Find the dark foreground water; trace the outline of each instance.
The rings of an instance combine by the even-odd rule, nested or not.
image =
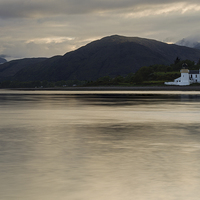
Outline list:
[[[0,95],[0,200],[7,200],[200,200],[200,93],[175,92],[168,94],[164,92],[136,92],[111,92],[96,94],[92,92],[53,92],[40,91],[36,92],[11,91],[1,90]]]

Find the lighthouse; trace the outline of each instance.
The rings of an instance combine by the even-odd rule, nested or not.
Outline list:
[[[190,85],[189,72],[190,71],[186,68],[188,67],[186,63],[183,63],[182,68],[180,71],[181,73],[181,82],[179,82],[179,85]]]

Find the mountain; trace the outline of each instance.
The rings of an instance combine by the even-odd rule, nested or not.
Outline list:
[[[128,37],[113,35],[92,42],[74,51],[69,52],[62,56],[56,56],[31,65],[23,65],[22,69],[11,74],[10,79],[23,81],[36,80],[47,80],[51,81],[66,80],[95,80],[100,77],[110,75],[108,76],[114,77],[118,75],[127,75],[128,73],[135,72],[143,66],[147,66],[157,64],[169,64],[173,63],[177,56],[183,60],[187,59],[195,61],[198,61],[200,57],[200,50],[176,45],[172,44],[168,44],[154,40],[147,39],[136,37]],[[21,64],[19,60],[18,69],[20,68]],[[0,73],[0,80],[4,79]],[[13,70],[16,67],[12,64]]]
[[[6,63],[8,61],[5,59],[0,57],[0,64]]]
[[[192,37],[194,36],[189,36],[191,37],[184,38],[176,42],[175,44],[182,46],[190,47],[193,48],[200,49],[200,41],[199,43],[200,39],[200,38],[196,36]]]
[[[47,59],[45,58],[26,58],[24,59],[14,60],[0,65],[0,80],[5,80],[9,79],[8,80],[12,79],[12,78],[15,74],[21,70],[26,67],[30,67],[35,65],[36,64],[45,60]]]

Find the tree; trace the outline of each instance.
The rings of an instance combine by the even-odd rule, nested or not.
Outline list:
[[[175,65],[179,63],[180,61],[180,57],[179,59],[178,55],[174,62]]]
[[[197,63],[197,65],[200,65],[200,58]]]

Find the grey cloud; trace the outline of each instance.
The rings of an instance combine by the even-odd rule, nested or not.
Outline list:
[[[200,11],[194,12],[181,13],[175,12],[167,14],[163,14],[155,15],[151,13],[147,16],[138,17],[126,15],[128,13],[150,7],[152,12],[159,10],[159,5],[164,5],[167,3],[171,6],[170,2],[183,2],[169,0],[162,1],[154,0],[150,1],[144,0],[137,1],[131,0],[98,0],[50,0],[46,1],[38,0],[0,0],[0,25],[1,29],[0,34],[0,54],[9,55],[14,58],[29,57],[49,57],[55,55],[62,55],[69,51],[73,50],[93,40],[99,39],[105,36],[116,34],[128,36],[136,36],[154,39],[164,41],[167,37],[169,42],[175,42],[189,35],[199,31],[199,25]],[[188,3],[195,3],[195,0],[192,0]],[[169,41],[170,37],[174,41]],[[1,19],[2,17],[10,19]],[[156,5],[154,10],[153,5]],[[104,13],[103,11],[109,11]],[[88,14],[80,15],[84,13]]]
[[[9,55],[1,54],[0,53],[0,58],[5,58],[9,57]]]
[[[193,47],[195,47],[200,41],[200,35],[191,35],[189,36],[184,38],[176,42],[176,44],[184,46]]]
[[[27,0],[2,0],[0,3],[0,17],[4,18],[15,17],[37,17],[55,15],[81,14],[98,12],[107,11],[128,9],[138,9],[139,6],[141,10],[143,6],[158,5],[174,3],[179,2],[184,2],[200,4],[197,0],[186,1],[176,0],[150,0],[152,1],[146,0],[90,0],[50,0],[46,1],[38,0],[33,1]]]

